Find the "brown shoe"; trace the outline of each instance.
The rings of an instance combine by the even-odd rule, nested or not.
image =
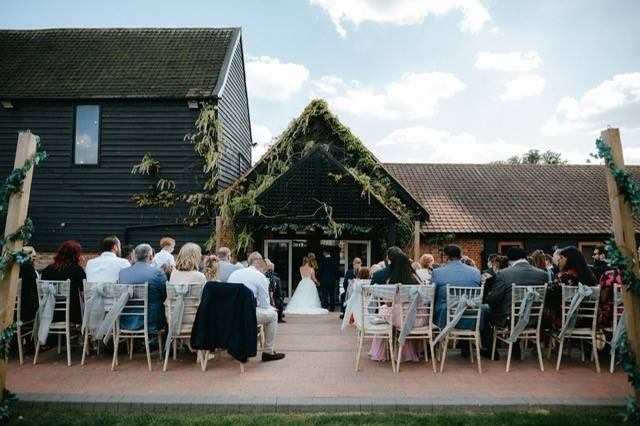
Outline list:
[[[286,354],[282,353],[277,353],[275,352],[271,353],[267,353],[263,352],[262,355],[262,360],[263,362],[279,360],[284,358]]]

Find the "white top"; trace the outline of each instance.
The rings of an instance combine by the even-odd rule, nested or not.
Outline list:
[[[119,271],[124,268],[130,267],[131,265],[127,259],[117,257],[115,253],[108,251],[110,252],[104,252],[99,256],[88,261],[85,269],[87,282],[110,282],[114,283],[118,282]]]
[[[241,283],[251,290],[256,298],[258,308],[268,309],[271,308],[269,293],[269,280],[259,271],[255,267],[251,266],[249,267],[234,271],[229,277],[227,282],[232,283]]]
[[[154,256],[152,262],[152,266],[160,267],[164,264],[168,264],[175,268],[176,263],[173,255],[164,249],[162,249]]]
[[[181,271],[174,269],[171,273],[169,283],[174,284],[204,284],[207,280],[204,274],[196,270],[190,271]]]
[[[431,279],[431,274],[428,269],[422,268],[417,270],[416,269],[416,273],[421,280],[425,283],[430,283]]]

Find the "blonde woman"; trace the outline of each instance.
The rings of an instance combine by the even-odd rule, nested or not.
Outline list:
[[[218,257],[214,255],[205,256],[204,263],[204,275],[208,281],[219,281],[219,274],[220,266]]]
[[[185,243],[180,250],[176,260],[176,265],[171,274],[169,282],[173,284],[179,283],[196,284],[203,284],[208,280],[203,273],[198,271],[202,255],[200,246],[194,243]]]

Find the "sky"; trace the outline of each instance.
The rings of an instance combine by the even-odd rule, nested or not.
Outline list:
[[[640,0],[302,0],[156,1],[140,0],[80,1],[0,0],[0,29],[16,29],[72,27],[241,27],[244,49],[253,138],[255,143],[254,161],[313,98],[325,98],[331,109],[369,148],[382,162],[481,163],[505,159],[533,148],[559,152],[572,163],[586,163],[600,131],[608,127],[620,127],[626,163],[640,163]]]

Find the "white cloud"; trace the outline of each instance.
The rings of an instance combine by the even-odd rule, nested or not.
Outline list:
[[[338,33],[345,38],[347,33],[343,23],[350,22],[357,26],[362,22],[368,21],[376,23],[387,23],[402,26],[421,24],[427,16],[444,14],[454,11],[461,12],[463,17],[460,23],[460,29],[465,32],[476,33],[480,31],[487,22],[491,19],[488,11],[479,0],[310,0],[311,4],[319,5],[330,17]]]
[[[489,52],[483,51],[476,54],[475,68],[479,69],[500,71],[507,72],[528,72],[539,67],[543,62],[538,52],[532,50],[525,53],[516,51],[501,53]],[[496,34],[499,30],[494,26]]]
[[[252,152],[252,164],[255,164],[268,149],[271,145],[273,136],[271,131],[265,126],[252,122],[251,124],[252,136],[252,140],[257,145],[253,147]]]
[[[503,102],[511,102],[520,100],[529,97],[540,95],[543,91],[546,83],[544,78],[536,74],[523,74],[506,83],[505,91],[500,98]]]
[[[395,130],[374,145],[377,156],[387,162],[417,162],[440,163],[485,163],[498,160],[504,160],[514,155],[520,155],[529,149],[523,146],[509,143],[502,140],[497,140],[486,142],[481,142],[474,136],[468,133],[453,134],[446,130],[439,130],[421,126],[414,126]]]
[[[580,132],[590,133],[603,129],[608,125],[619,127],[627,126],[632,127],[640,127],[640,72],[613,75],[612,79],[604,81],[597,86],[585,92],[581,98],[565,97],[560,100],[553,115],[546,121],[541,130],[544,135],[559,135]]]
[[[246,63],[246,72],[249,97],[261,98],[271,100],[287,100],[300,89],[302,85],[309,77],[309,71],[304,65],[292,63],[285,63],[276,58],[266,56],[260,57],[249,57]]]
[[[434,116],[438,111],[440,100],[452,97],[466,87],[454,74],[438,72],[424,73],[407,72],[402,75],[400,79],[386,85],[383,90],[377,90],[371,87],[363,86],[357,81],[346,83],[342,79],[331,76],[326,76],[313,83],[320,95],[328,97],[328,101],[332,108],[358,116],[368,116],[380,119],[419,119]]]

